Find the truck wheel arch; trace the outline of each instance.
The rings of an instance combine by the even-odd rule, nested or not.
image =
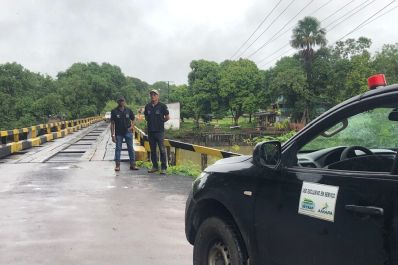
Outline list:
[[[240,238],[242,244],[245,248],[246,253],[248,253],[246,243],[242,236],[242,235],[238,226],[231,213],[223,204],[216,200],[212,199],[205,199],[197,203],[195,209],[195,213],[192,219],[192,227],[190,235],[188,237],[189,242],[192,244],[194,243],[196,234],[199,228],[203,221],[210,217],[218,217],[234,226]]]

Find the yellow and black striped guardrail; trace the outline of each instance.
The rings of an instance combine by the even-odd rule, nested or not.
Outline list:
[[[180,157],[179,151],[180,149],[202,154],[202,170],[207,166],[207,157],[208,155],[221,158],[226,158],[236,156],[240,156],[241,154],[230,152],[208,147],[192,144],[175,140],[165,139],[164,142],[165,147],[168,148],[172,147],[175,148],[175,156],[174,160],[175,164],[178,164]],[[137,127],[135,127],[135,138],[139,141],[142,146],[144,146],[147,152],[151,152],[150,148],[147,134]]]
[[[55,122],[51,123],[10,130],[0,131],[0,158],[16,153],[29,148],[37,146],[55,139],[64,137],[69,134],[86,127],[92,124],[104,120],[99,116],[92,117],[68,121]]]

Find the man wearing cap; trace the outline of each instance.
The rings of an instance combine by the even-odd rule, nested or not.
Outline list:
[[[128,151],[130,163],[130,170],[139,170],[136,166],[135,159],[135,155],[133,145],[133,134],[134,122],[135,118],[134,114],[130,109],[125,106],[126,105],[124,97],[119,97],[117,101],[118,105],[116,108],[111,111],[111,128],[112,142],[116,143],[115,154],[115,160],[114,158],[116,164],[115,171],[120,171],[120,159],[123,140],[124,138],[126,143]]]
[[[156,89],[150,90],[150,96],[151,102],[146,105],[144,112],[145,118],[147,122],[149,145],[150,143],[151,154],[152,168],[147,172],[152,173],[159,171],[158,160],[156,149],[157,145],[159,147],[161,164],[160,174],[166,174],[167,165],[166,152],[164,145],[164,123],[169,120],[169,112],[167,106],[159,101],[159,93]]]

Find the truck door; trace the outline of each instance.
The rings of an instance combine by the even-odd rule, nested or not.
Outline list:
[[[397,215],[398,175],[392,172],[395,154],[392,150],[397,148],[396,136],[398,132],[396,121],[389,120],[389,113],[395,108],[383,106],[378,108],[364,102],[366,108],[359,111],[357,107],[346,111],[354,115],[344,120],[344,127],[336,127],[334,122],[329,125],[337,131],[326,134],[320,127],[321,135],[308,137],[308,141],[297,139],[295,150],[302,150],[308,147],[303,157],[306,163],[291,163],[279,170],[264,169],[263,175],[260,179],[255,209],[255,218],[256,240],[261,259],[260,264],[301,265],[313,264],[334,265],[360,265],[397,264],[397,239],[398,219]]]

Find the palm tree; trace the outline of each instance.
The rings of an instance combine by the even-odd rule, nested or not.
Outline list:
[[[290,43],[293,48],[299,49],[299,53],[302,57],[304,61],[304,65],[307,77],[307,83],[309,91],[313,91],[312,82],[312,63],[315,53],[314,48],[318,46],[322,47],[326,45],[326,30],[320,27],[320,23],[316,18],[312,17],[306,17],[299,21],[297,26],[293,30],[293,34],[292,39]],[[305,109],[303,115],[302,122],[307,123],[310,119],[309,106],[310,102],[307,101]]]

